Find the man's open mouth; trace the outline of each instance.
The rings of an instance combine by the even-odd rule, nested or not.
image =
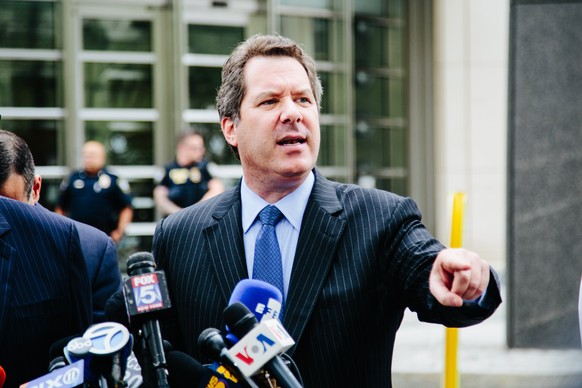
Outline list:
[[[277,144],[280,145],[292,145],[301,144],[305,143],[305,139],[301,138],[292,138],[288,139],[284,139],[278,142]]]

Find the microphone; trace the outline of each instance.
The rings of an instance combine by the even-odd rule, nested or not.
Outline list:
[[[303,387],[278,355],[296,344],[277,319],[268,319],[259,323],[254,314],[243,303],[237,302],[227,307],[224,311],[224,320],[234,335],[240,339],[228,352],[230,356],[239,361],[238,366],[244,376],[251,376],[263,367],[271,376],[275,378],[282,388],[296,388]]]
[[[264,319],[279,319],[281,314],[283,297],[279,289],[271,284],[257,279],[242,279],[235,287],[232,293],[229,301],[229,305],[239,302],[245,305],[248,309],[254,313],[259,323]]]
[[[123,288],[129,319],[138,317],[142,324],[141,328],[143,341],[142,345],[146,348],[153,368],[158,388],[164,388],[169,387],[167,378],[168,374],[159,321],[151,317],[145,318],[154,312],[169,309],[171,305],[164,271],[154,271],[155,263],[152,255],[147,252],[139,252],[130,256],[127,261],[127,272],[129,277],[124,280]],[[146,365],[141,366],[146,370]]]
[[[48,370],[50,372],[63,367],[67,365],[67,361],[64,355],[65,348],[69,341],[80,336],[81,335],[73,335],[75,336],[70,336],[60,339],[53,343],[49,349],[49,361],[50,359]]]
[[[169,373],[168,378],[168,382],[172,388],[193,388],[198,381],[198,387],[203,388],[211,387],[230,388],[244,387],[239,383],[239,379],[223,366],[216,366],[215,369],[206,367],[185,353],[177,351],[171,351],[166,355]]]
[[[257,384],[246,375],[241,372],[235,359],[229,354],[227,346],[219,330],[214,328],[207,328],[199,335],[198,342],[198,346],[205,355],[210,359],[222,363],[229,371],[233,371],[244,380],[247,385],[253,388],[258,388]]]
[[[84,382],[84,360],[79,360],[73,364],[59,368],[43,376],[21,385],[20,388],[54,387],[70,388],[74,387],[83,386]],[[0,386],[1,388],[4,380],[0,380]],[[4,378],[6,376],[4,372]]]
[[[69,341],[63,351],[65,357],[71,364],[83,359],[84,365],[85,381],[93,386],[105,385],[109,387],[127,386],[125,381],[128,363],[132,352],[133,338],[125,326],[114,322],[103,322],[90,326],[82,336],[74,338]]]
[[[248,309],[254,313],[259,323],[264,319],[280,319],[282,307],[282,295],[279,289],[269,283],[255,279],[242,279],[235,287],[232,293],[229,301],[229,305],[238,302],[243,303]],[[228,325],[226,328],[227,332],[225,337],[234,344],[239,341],[235,335],[231,333]]]
[[[3,367],[1,365],[0,367],[0,388],[2,388],[5,382],[6,378],[6,373]]]

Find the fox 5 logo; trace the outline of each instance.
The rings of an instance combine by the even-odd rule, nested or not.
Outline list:
[[[131,277],[131,279],[134,296],[138,310],[140,309],[153,308],[163,303],[160,287],[156,273],[154,273]]]

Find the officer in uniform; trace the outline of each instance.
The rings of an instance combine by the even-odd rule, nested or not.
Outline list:
[[[203,137],[199,133],[192,131],[184,131],[179,137],[176,148],[176,159],[165,166],[165,173],[159,184],[154,190],[154,199],[159,210],[165,215],[171,214],[181,209],[225,191],[221,180],[212,177],[207,168],[207,163],[204,159],[205,150]]]
[[[118,244],[124,234],[127,225],[131,222],[133,215],[128,183],[107,171],[105,167],[106,161],[106,152],[104,147],[100,142],[90,141],[83,145],[82,153],[84,166],[82,170],[73,172],[61,185],[61,194],[55,212],[66,215],[75,220],[92,226],[103,231]]]

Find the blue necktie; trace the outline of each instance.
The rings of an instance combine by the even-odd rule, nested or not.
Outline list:
[[[262,226],[257,237],[255,247],[253,271],[253,278],[267,282],[273,285],[279,289],[284,297],[284,291],[281,254],[276,234],[276,225],[284,216],[277,207],[270,205],[262,209],[259,215]]]

